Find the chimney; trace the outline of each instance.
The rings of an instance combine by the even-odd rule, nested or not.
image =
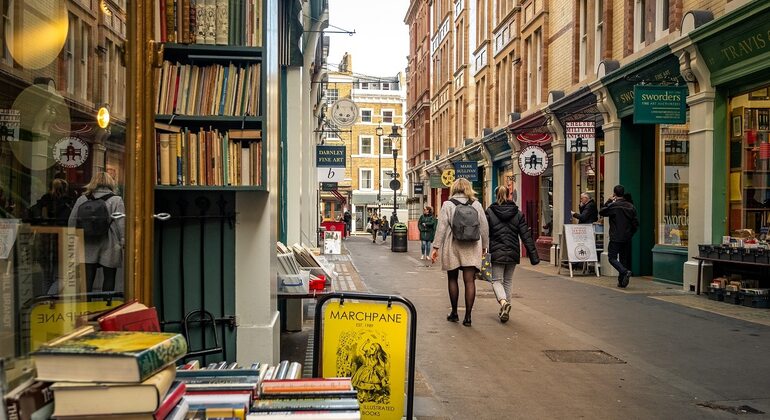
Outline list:
[[[343,56],[339,67],[339,71],[342,73],[352,73],[352,57],[349,53],[345,52]]]

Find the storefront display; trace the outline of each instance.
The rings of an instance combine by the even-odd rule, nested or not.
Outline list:
[[[658,226],[658,244],[684,247],[688,246],[689,216],[689,166],[690,144],[688,137],[688,124],[676,125],[663,125],[659,126],[658,153],[658,174],[659,186],[657,190]]]

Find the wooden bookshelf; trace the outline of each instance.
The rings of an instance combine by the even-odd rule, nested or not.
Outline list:
[[[198,61],[203,62],[231,61],[248,62],[256,61],[261,62],[263,59],[263,49],[260,47],[251,47],[224,45],[191,44],[164,43],[164,59],[173,61],[188,62],[194,62]]]
[[[170,185],[158,185],[154,188],[159,191],[223,191],[244,192],[253,191],[257,192],[260,191],[265,192],[268,190],[263,186],[214,186],[198,185],[192,186]]]

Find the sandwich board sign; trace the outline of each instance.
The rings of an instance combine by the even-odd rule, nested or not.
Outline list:
[[[600,276],[598,260],[595,239],[595,232],[593,224],[564,224],[564,235],[565,241],[562,242],[562,255],[565,248],[567,252],[567,260],[570,272],[570,277],[573,277],[572,263],[586,263],[593,262],[595,266],[596,277]]]

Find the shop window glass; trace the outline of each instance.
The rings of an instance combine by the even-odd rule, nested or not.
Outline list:
[[[124,273],[125,217],[107,218],[104,229],[93,229],[78,223],[87,192],[93,192],[93,198],[106,197],[103,201],[109,212],[116,216],[125,215],[124,193],[127,156],[125,98],[108,89],[125,89],[127,73],[124,64],[114,49],[124,50],[127,40],[125,2],[73,2],[62,0],[0,1],[2,16],[0,78],[0,303],[0,359],[6,359],[6,380],[16,384],[29,361],[25,356],[45,342],[73,330],[80,314],[99,311],[124,300]],[[102,127],[97,122],[97,112],[103,106],[111,112],[109,124]]]
[[[659,182],[657,206],[658,210],[658,243],[662,245],[683,246],[688,246],[689,214],[689,158],[690,144],[688,138],[688,127],[686,123],[681,125],[659,125],[658,154],[658,178]]]
[[[549,165],[548,169],[540,176],[539,201],[540,212],[539,219],[539,228],[540,236],[552,236],[553,230],[553,168]],[[549,160],[551,164],[553,161],[553,156],[549,154]]]
[[[730,199],[729,226],[731,234],[740,229],[749,229],[757,236],[765,235],[770,225],[770,95],[767,87],[731,99],[731,115],[729,127],[730,143],[730,154],[729,195]]]

